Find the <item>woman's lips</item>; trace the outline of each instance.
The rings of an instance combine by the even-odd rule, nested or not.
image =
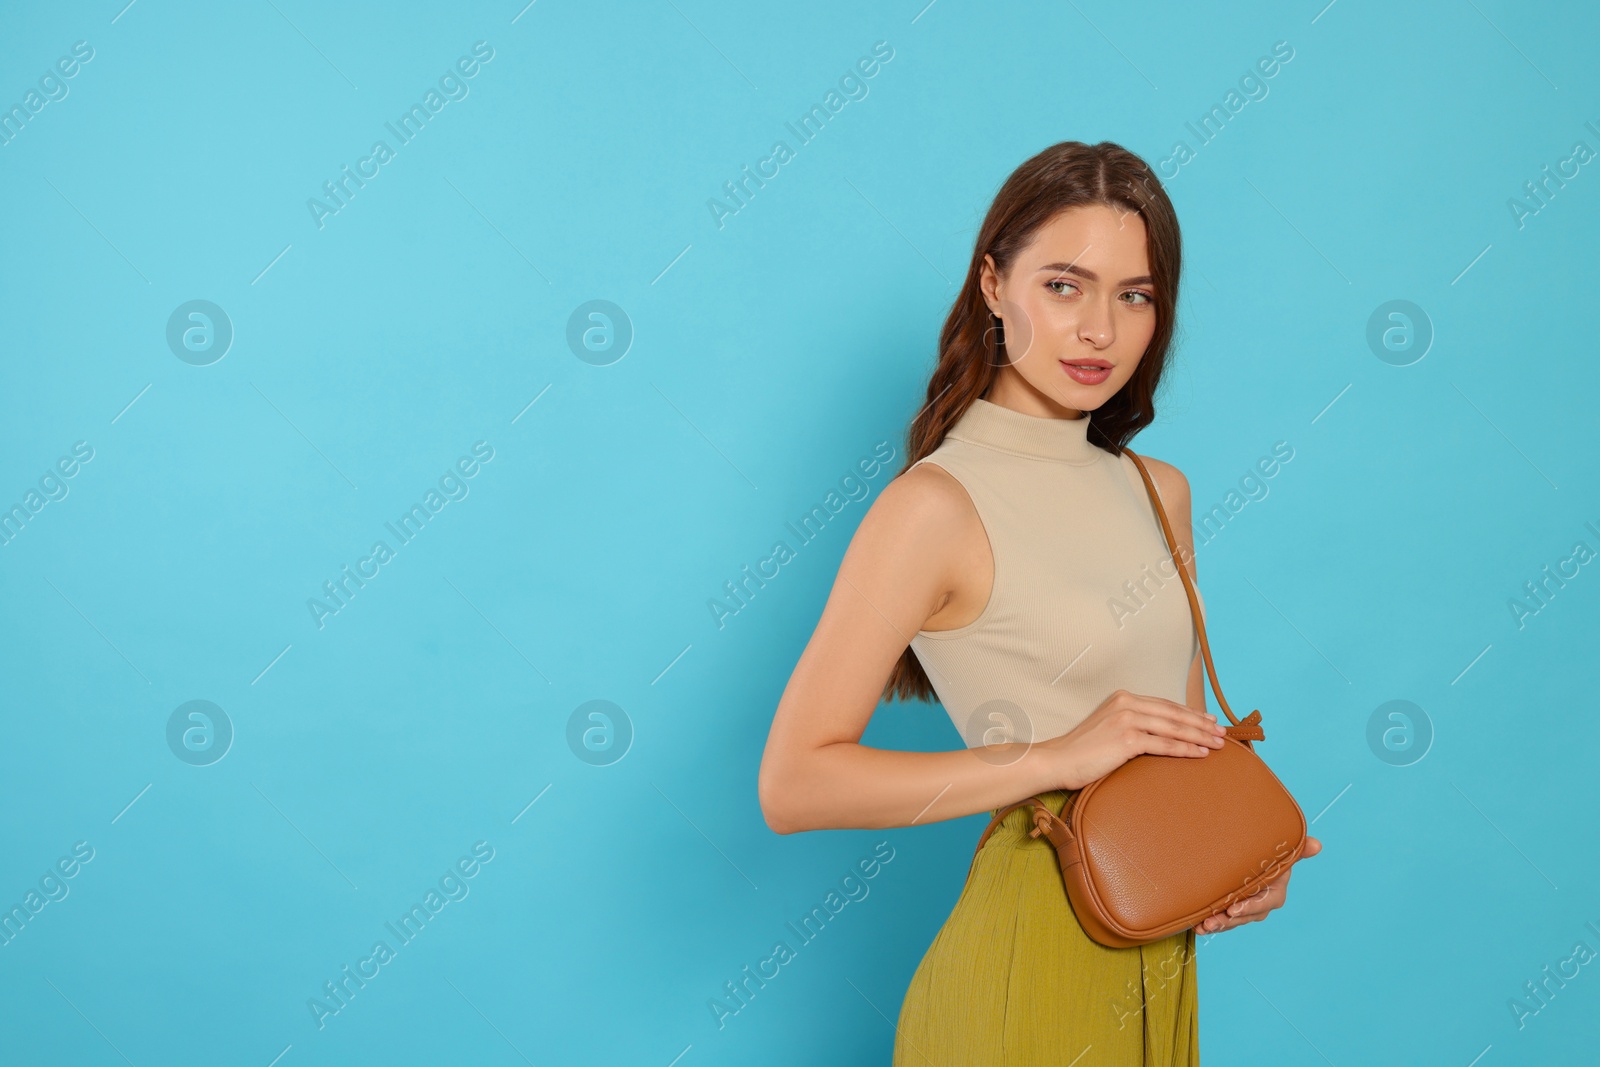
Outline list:
[[[1096,385],[1105,381],[1110,376],[1111,366],[1107,361],[1096,359],[1069,361],[1063,360],[1059,361],[1069,377],[1080,384],[1089,385]]]

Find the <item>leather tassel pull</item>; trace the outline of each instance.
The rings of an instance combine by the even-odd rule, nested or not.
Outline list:
[[[1264,731],[1260,725],[1261,713],[1258,709],[1253,711],[1238,723],[1224,729],[1224,734],[1232,739],[1242,741],[1251,740],[1264,741]]]
[[[1048,809],[1042,806],[1037,806],[1033,815],[1034,827],[1030,832],[1030,837],[1037,838],[1043,835],[1048,836],[1054,817]]]

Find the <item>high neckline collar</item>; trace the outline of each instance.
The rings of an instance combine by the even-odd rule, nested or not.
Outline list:
[[[1058,418],[1029,415],[978,397],[947,433],[949,437],[1016,454],[1077,465],[1095,463],[1105,452],[1087,439],[1090,412],[1077,419]]]

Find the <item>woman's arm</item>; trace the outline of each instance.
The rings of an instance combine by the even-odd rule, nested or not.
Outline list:
[[[858,744],[893,667],[917,631],[947,602],[957,586],[961,524],[977,519],[964,489],[947,472],[928,464],[908,471],[888,484],[867,513],[849,545],[819,621],[780,699],[761,764],[758,790],[767,824],[778,833],[827,828],[881,828],[944,820],[981,812],[1061,786],[1067,776],[1059,746],[1020,743],[984,748],[984,759],[971,751],[905,752],[872,748]]]
[[[982,525],[964,488],[948,473],[930,464],[907,472],[889,484],[869,511],[848,548],[820,620],[787,685],[774,718],[759,775],[760,802],[769,827],[780,833],[829,828],[880,828],[951,819],[989,810],[1049,790],[1080,788],[1137,755],[1148,753],[1201,758],[1224,743],[1214,717],[1165,699],[1117,690],[1068,733],[1034,744],[1022,742],[934,753],[873,749],[859,743],[893,667],[914,636],[959,590],[972,565],[962,546],[978,538],[963,538],[963,523]]]

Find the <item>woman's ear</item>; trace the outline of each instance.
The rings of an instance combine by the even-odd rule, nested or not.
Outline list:
[[[999,274],[991,254],[985,252],[983,265],[980,269],[979,289],[991,313],[998,316],[999,296],[998,290],[999,284]]]

